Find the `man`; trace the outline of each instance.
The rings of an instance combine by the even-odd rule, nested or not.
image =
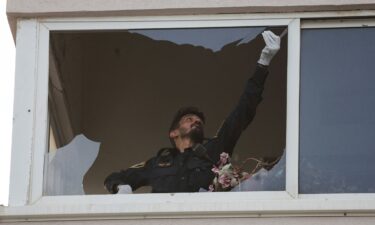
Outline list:
[[[234,147],[242,132],[254,118],[257,106],[261,100],[261,96],[265,80],[268,73],[267,68],[272,58],[278,51],[280,47],[280,38],[270,31],[264,31],[262,35],[266,45],[262,51],[253,77],[249,79],[245,88],[236,107],[226,119],[215,137],[204,143],[204,128],[205,118],[204,114],[194,107],[188,107],[180,109],[176,114],[172,122],[169,132],[169,137],[173,146],[174,147],[161,149],[156,156],[142,163],[133,166],[124,171],[117,172],[113,173],[106,178],[104,183],[107,190],[111,193],[118,193],[118,185],[129,185],[132,191],[142,186],[151,186],[154,193],[187,192],[197,192],[202,188],[207,190],[214,177],[214,173],[211,171],[213,164],[219,161],[221,152],[225,152],[231,155],[233,151]]]

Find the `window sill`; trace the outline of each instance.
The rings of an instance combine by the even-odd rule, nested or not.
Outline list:
[[[163,218],[201,218],[224,217],[253,217],[298,216],[356,216],[373,215],[375,211],[375,194],[300,195],[298,199],[294,199],[286,192],[239,192],[235,193],[189,193],[167,194],[145,194],[123,195],[98,195],[76,196],[45,196],[34,204],[25,206],[13,206],[0,208],[1,221],[13,221],[68,220],[114,219],[140,219]]]

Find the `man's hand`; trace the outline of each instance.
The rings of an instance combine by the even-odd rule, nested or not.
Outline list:
[[[110,193],[115,194],[118,192],[118,185],[122,184],[123,183],[121,179],[121,174],[118,172],[114,172],[116,173],[113,173],[106,178],[104,182],[105,189],[107,189]]]
[[[133,193],[132,190],[131,186],[129,185],[120,185],[118,186],[118,190],[117,194],[131,194]]]
[[[262,34],[264,40],[266,45],[263,50],[262,49],[261,55],[258,61],[258,63],[262,65],[267,66],[269,65],[272,59],[280,49],[280,37],[274,34],[273,32],[269,31],[264,31]]]

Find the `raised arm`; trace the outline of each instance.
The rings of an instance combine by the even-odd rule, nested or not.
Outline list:
[[[210,141],[205,145],[208,154],[212,160],[217,161],[221,152],[226,152],[232,155],[234,147],[241,134],[247,127],[253,119],[255,115],[257,106],[261,102],[264,85],[268,72],[267,68],[274,55],[277,53],[280,48],[280,38],[270,31],[264,31],[262,35],[266,45],[261,54],[254,74],[248,81],[238,103],[235,108],[224,121],[215,138]]]

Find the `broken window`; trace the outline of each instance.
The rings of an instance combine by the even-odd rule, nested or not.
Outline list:
[[[205,114],[207,118],[205,133],[208,138],[213,137],[223,121],[235,106],[247,80],[252,75],[264,43],[260,33],[267,27],[235,27],[231,28],[169,29],[75,32],[51,32],[49,99],[50,127],[50,146],[46,166],[45,195],[100,194],[107,193],[103,186],[104,179],[112,172],[124,169],[155,156],[159,149],[170,146],[168,135],[168,129],[174,114],[179,107],[193,105],[199,107]],[[256,117],[241,137],[235,148],[232,158],[235,165],[250,157],[271,161],[279,158],[283,155],[285,146],[287,35],[282,40],[281,49],[271,63],[262,102],[258,108]],[[236,190],[247,191],[268,190],[266,191],[285,190],[285,154],[274,168],[259,168],[259,172]],[[277,34],[281,34],[286,27],[268,28]],[[250,170],[256,166],[256,162],[250,162],[245,169]],[[150,192],[148,187],[137,190],[137,192]]]
[[[299,183],[299,189],[301,193],[371,193],[375,192],[375,181],[372,174],[375,169],[375,154],[374,150],[375,128],[375,90],[373,86],[375,77],[372,67],[375,56],[375,28],[356,28],[304,29],[302,33],[301,46],[301,87],[300,110],[300,157],[299,166],[300,170]]]

